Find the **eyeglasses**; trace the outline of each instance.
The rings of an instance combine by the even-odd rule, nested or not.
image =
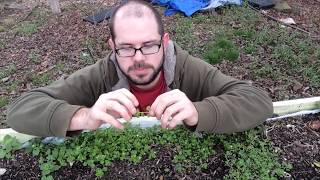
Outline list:
[[[156,44],[143,46],[139,48],[134,48],[132,47],[128,48],[124,48],[116,49],[115,51],[119,57],[131,57],[135,56],[135,55],[138,50],[144,55],[148,55],[158,53],[160,48],[162,44],[161,42],[160,44]]]

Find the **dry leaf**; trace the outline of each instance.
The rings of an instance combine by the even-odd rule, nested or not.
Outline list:
[[[310,122],[309,127],[314,130],[319,130],[320,128],[320,120],[318,120]]]

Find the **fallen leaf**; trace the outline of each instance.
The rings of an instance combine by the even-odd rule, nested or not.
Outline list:
[[[309,123],[309,127],[314,130],[319,130],[320,128],[320,120],[315,120],[317,121],[313,121]]]
[[[291,18],[283,18],[281,19],[278,20],[282,22],[285,24],[296,24],[294,20]]]
[[[318,168],[320,168],[320,162],[314,162],[314,165]]]
[[[0,168],[0,176],[4,174],[7,170],[3,168]]]
[[[6,82],[11,78],[9,77],[4,77],[6,78],[2,78],[1,80],[3,83]]]

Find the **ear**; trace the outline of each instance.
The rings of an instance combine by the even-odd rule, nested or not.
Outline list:
[[[115,45],[111,37],[108,41],[108,43],[109,47],[113,50],[111,51],[115,51]]]
[[[169,33],[165,32],[167,33],[164,33],[162,40],[162,41],[165,49],[167,47],[170,40],[170,38]]]

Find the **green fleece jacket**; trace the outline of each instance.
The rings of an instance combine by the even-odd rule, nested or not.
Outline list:
[[[193,103],[199,114],[199,120],[197,126],[191,127],[197,131],[203,131],[219,133],[228,133],[242,131],[252,128],[264,122],[273,112],[272,101],[265,92],[244,82],[225,75],[216,68],[200,59],[193,57],[172,42],[171,41],[165,51],[164,71],[168,92],[172,89],[181,89]],[[67,130],[71,119],[76,111],[82,107],[92,107],[101,94],[122,88],[129,88],[127,80],[118,67],[115,61],[115,55],[111,52],[105,59],[101,60],[94,64],[78,71],[66,78],[58,80],[46,87],[38,88],[24,94],[15,101],[8,109],[7,121],[9,125],[18,132],[40,136],[54,136],[63,137],[67,135]]]

